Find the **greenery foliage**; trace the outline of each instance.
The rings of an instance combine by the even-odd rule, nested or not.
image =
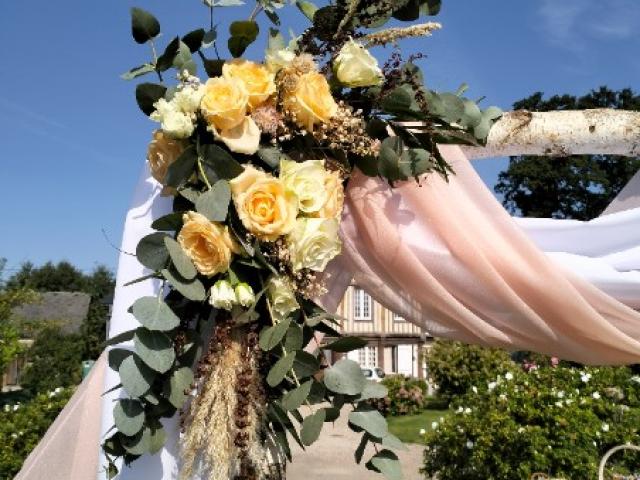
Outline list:
[[[579,155],[564,157],[544,157],[522,156],[511,157],[508,169],[500,174],[495,190],[504,197],[503,203],[506,208],[525,217],[570,218],[581,220],[589,220],[598,216],[620,191],[640,167],[640,158],[633,158],[610,155]],[[526,109],[531,111],[580,110],[596,108],[611,108],[640,111],[640,95],[628,88],[616,91],[603,86],[581,97],[570,95],[555,95],[545,100],[541,92],[535,93],[529,97],[514,103],[514,109]]]
[[[496,480],[527,479],[537,471],[555,478],[596,478],[599,459],[611,447],[629,442],[637,444],[640,439],[640,378],[634,376],[628,368],[592,368],[544,367],[526,372],[512,365],[511,368],[496,369],[493,376],[476,382],[468,392],[451,403],[454,413],[443,420],[434,431],[426,433],[425,441],[427,445],[424,456],[424,473],[427,478],[435,477],[441,480],[491,478]],[[638,456],[634,452],[613,457],[612,461],[620,472],[638,472]]]
[[[385,416],[416,415],[426,407],[428,387],[425,381],[401,375],[387,375],[380,383],[387,388],[388,394],[383,398],[372,400],[372,404]]]
[[[38,443],[51,424],[72,395],[73,389],[56,388],[48,392],[41,393],[29,401],[24,403],[6,404],[0,411],[0,479],[7,480],[14,477],[18,472],[27,456]]]
[[[509,354],[504,350],[496,348],[489,348],[447,340],[438,339],[428,351],[426,357],[430,377],[437,386],[438,394],[444,397],[453,397],[464,394],[474,385],[481,383],[486,383],[487,379],[494,377],[496,372],[503,371],[514,366]]]

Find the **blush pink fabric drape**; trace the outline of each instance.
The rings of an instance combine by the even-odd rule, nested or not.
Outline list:
[[[328,292],[322,302],[329,310],[337,307],[351,279],[382,304],[433,334],[472,343],[516,349],[533,350],[589,364],[620,364],[640,362],[640,314],[602,292],[592,285],[555,264],[531,242],[482,182],[461,150],[455,146],[441,146],[440,150],[456,172],[447,182],[437,175],[425,176],[418,185],[415,181],[404,182],[391,189],[384,180],[367,177],[358,172],[350,179],[342,222],[343,254],[330,265],[326,275]]]

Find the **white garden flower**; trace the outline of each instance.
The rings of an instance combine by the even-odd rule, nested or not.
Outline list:
[[[423,428],[419,430],[419,434],[421,435],[425,435],[426,434],[426,430]]]
[[[581,377],[581,381],[584,383],[588,383],[591,378],[591,374],[587,373],[582,373]]]
[[[236,302],[244,307],[249,307],[255,303],[255,294],[251,286],[244,282],[238,284],[235,288]]]
[[[474,443],[470,440],[469,439],[466,443],[466,448],[469,449],[473,449],[474,445]]]
[[[499,398],[501,401],[505,401],[507,400],[507,396],[505,394],[501,394],[500,393]]]
[[[511,372],[507,372],[505,375],[505,379],[507,380],[511,380],[515,377],[514,376]]]
[[[205,90],[203,85],[186,85],[175,93],[172,102],[179,111],[186,114],[195,114],[198,110]]]
[[[472,392],[473,390],[474,394],[477,394],[478,392],[478,388],[476,386],[472,386]]]
[[[375,57],[370,54],[362,45],[351,39],[343,45],[334,62],[333,69],[335,74],[339,82],[348,87],[364,87],[378,85],[382,83],[384,77],[382,72]]]
[[[19,404],[15,404],[14,406],[13,404],[13,411],[17,411],[20,407],[20,405]]]
[[[211,287],[210,294],[209,303],[217,309],[231,310],[236,301],[236,294],[228,280],[219,280]]]
[[[463,413],[464,410],[462,406],[459,406],[457,410],[456,409],[456,413]]]
[[[495,389],[497,385],[497,383],[495,382],[492,382],[488,383],[488,390],[491,391]]]
[[[439,424],[439,423],[435,421],[431,423],[431,426],[432,430],[436,430],[438,428]]]
[[[557,397],[563,399],[565,395],[564,391],[560,391],[557,393]]]
[[[157,109],[149,115],[151,119],[160,123],[163,131],[169,136],[178,139],[187,138],[194,132],[194,126],[192,118],[190,114],[182,112],[173,101],[169,102],[162,98],[153,105]]]
[[[603,423],[601,428],[602,428],[603,433],[604,432],[608,432],[610,428],[609,424],[605,423]]]
[[[472,412],[471,408],[467,407],[466,409],[465,407],[464,413],[467,414],[471,414]]]
[[[594,392],[592,395],[593,398],[597,400],[599,400],[601,398],[601,394],[600,396],[599,392]]]
[[[557,401],[556,403],[555,401],[555,406],[560,407],[564,406],[563,405],[563,402],[561,401]]]

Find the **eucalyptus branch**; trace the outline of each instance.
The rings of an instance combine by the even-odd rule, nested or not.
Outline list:
[[[151,48],[152,52],[154,69],[156,72],[158,76],[161,83],[163,83],[163,78],[161,72],[157,69],[157,65],[158,57],[157,53],[153,39],[149,39],[149,41]]]
[[[261,4],[257,2],[248,20],[251,21],[255,21],[255,20],[257,16],[263,9],[262,5]]]
[[[208,190],[211,190],[212,186],[210,183],[202,165],[201,157],[198,154],[197,161],[198,171],[202,177],[205,184],[206,185]]]

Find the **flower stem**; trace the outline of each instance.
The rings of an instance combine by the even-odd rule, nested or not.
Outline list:
[[[153,62],[154,68],[156,72],[161,83],[163,82],[163,78],[161,73],[157,68],[157,64],[158,58],[157,53],[153,39],[150,39],[149,42],[151,47],[153,58]]]

